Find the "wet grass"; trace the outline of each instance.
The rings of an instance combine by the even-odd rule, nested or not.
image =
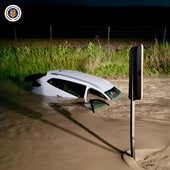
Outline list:
[[[77,70],[85,72],[99,76],[107,78],[128,77],[129,61],[129,51],[132,46],[141,44],[139,42],[131,41],[115,41],[111,42],[103,41],[96,40],[90,41],[85,40],[83,44],[82,41],[69,42],[65,40],[54,42],[36,40],[26,40],[18,42],[8,41],[0,43],[0,68],[1,66],[0,77],[3,78],[8,78],[12,79],[23,80],[27,76],[33,74],[39,73],[43,73],[49,70],[56,69],[70,69]],[[156,42],[152,43],[142,43],[144,46],[144,76],[151,76],[170,75],[170,46],[168,42],[163,44]]]

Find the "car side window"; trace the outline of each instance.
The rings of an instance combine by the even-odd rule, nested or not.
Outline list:
[[[56,87],[62,90],[78,97],[83,98],[84,98],[84,94],[85,92],[86,86],[84,85],[69,81],[55,78],[51,78],[53,79],[49,79],[47,82],[55,87]]]
[[[97,96],[95,97],[104,98],[106,99],[106,97],[100,92],[94,89],[90,88],[88,91],[88,96],[89,98],[93,97]],[[91,96],[92,97],[90,97],[90,96]]]

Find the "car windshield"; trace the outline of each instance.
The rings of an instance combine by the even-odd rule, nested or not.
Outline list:
[[[115,87],[112,88],[104,93],[107,95],[111,100],[112,100],[118,96],[121,92],[120,90]]]

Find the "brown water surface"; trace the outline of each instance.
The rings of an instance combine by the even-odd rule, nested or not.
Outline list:
[[[118,80],[111,80],[123,93],[122,98],[114,101],[111,106],[95,114],[91,111],[81,105],[77,104],[77,101],[66,100],[59,98],[52,98],[44,97],[32,94],[9,81],[1,81],[0,85],[0,168],[2,170],[55,170],[59,169],[66,170],[101,170],[105,169],[126,170],[130,169],[121,158],[122,153],[130,148],[129,143],[129,112],[128,85],[128,80],[124,79]],[[169,148],[170,140],[170,78],[146,78],[144,81],[144,98],[140,101],[135,101],[136,105],[135,109],[136,113],[136,137],[135,144],[136,148],[150,149],[157,148]],[[156,158],[155,154],[152,161],[152,155],[149,161],[140,164],[153,170],[164,168],[170,169],[170,152],[169,149],[164,152],[160,152]],[[161,159],[157,159],[161,154],[165,156]],[[152,168],[147,164],[153,163]]]

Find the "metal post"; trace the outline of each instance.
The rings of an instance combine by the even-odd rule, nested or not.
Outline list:
[[[131,111],[130,116],[130,139],[131,151],[131,155],[135,160],[135,101],[131,99],[131,104],[130,113]]]
[[[134,92],[134,73],[133,75],[134,69],[134,61],[131,57],[131,81],[130,79],[131,83],[131,93],[130,108],[130,141],[131,151],[131,155],[135,160],[135,107]],[[133,55],[132,57],[134,57]]]
[[[141,46],[136,46],[132,48],[131,48],[130,52],[129,69],[129,90],[130,108],[130,143],[131,151],[131,155],[135,160],[135,100],[141,100],[143,96],[143,45],[139,45]]]

